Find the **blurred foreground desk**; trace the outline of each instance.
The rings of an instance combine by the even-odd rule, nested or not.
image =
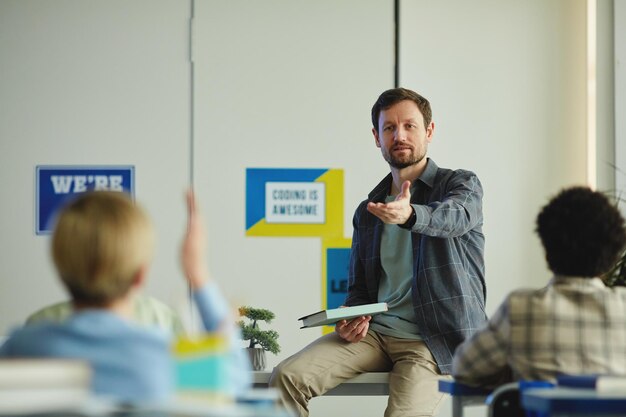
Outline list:
[[[450,379],[441,379],[438,384],[439,392],[450,394],[452,401],[452,417],[463,417],[463,409],[465,406],[485,404],[485,400],[492,390],[468,386]]]
[[[534,412],[539,416],[552,417],[579,416],[586,415],[587,417],[598,416],[609,417],[626,416],[626,392],[616,393],[611,393],[607,392],[601,393],[593,389],[584,389],[557,387],[549,390],[533,389],[529,389],[521,394],[521,399],[522,407],[528,411]]]
[[[385,395],[389,395],[389,384],[388,386],[389,374],[386,372],[374,372],[362,374],[343,383],[323,395],[346,396],[362,396]],[[253,388],[267,388],[271,371],[253,371]]]
[[[24,412],[13,412],[5,413],[0,410],[0,417],[297,417],[282,407],[266,404],[255,405],[235,404],[218,406],[195,404],[175,404],[168,406],[153,408],[148,407],[134,408],[122,408],[108,405],[97,399],[85,402],[79,406],[51,411],[44,411],[40,409],[34,413]]]

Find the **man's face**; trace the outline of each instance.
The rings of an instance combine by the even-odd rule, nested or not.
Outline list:
[[[386,110],[381,111],[379,118],[379,131],[372,129],[376,142],[376,146],[380,148],[383,156],[390,166],[397,169],[405,168],[419,163],[426,157],[428,145],[431,141],[435,123],[431,122],[428,126],[424,126],[424,119],[416,103],[410,100],[404,100],[395,104]]]

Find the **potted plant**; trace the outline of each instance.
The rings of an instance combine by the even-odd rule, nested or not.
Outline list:
[[[266,365],[266,360],[265,351],[269,351],[275,354],[280,353],[280,348],[277,340],[279,336],[275,330],[261,330],[259,327],[259,322],[263,321],[269,324],[274,319],[275,315],[271,311],[264,309],[243,306],[239,308],[239,315],[249,320],[249,322],[242,320],[238,322],[242,332],[243,339],[250,341],[247,349],[253,370],[257,371],[264,370]]]

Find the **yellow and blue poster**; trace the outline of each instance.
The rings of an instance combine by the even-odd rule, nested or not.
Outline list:
[[[348,289],[349,265],[351,246],[351,239],[343,238],[336,238],[332,239],[323,239],[322,244],[322,296],[323,304],[322,309],[330,309],[337,308],[344,304]],[[324,326],[323,331],[325,334],[333,330],[334,326]]]
[[[339,237],[343,236],[343,169],[303,169],[281,168],[248,168],[246,172],[246,236],[300,236]]]

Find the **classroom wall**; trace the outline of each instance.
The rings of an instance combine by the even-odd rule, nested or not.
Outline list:
[[[388,170],[372,140],[369,111],[380,91],[393,86],[393,1],[370,0],[291,2],[286,0],[244,1],[195,1],[194,54],[194,149],[190,156],[190,86],[188,34],[190,3],[176,0],[82,1],[0,0],[0,194],[1,198],[0,335],[35,309],[64,297],[48,257],[48,238],[33,234],[35,164],[127,164],[136,166],[136,195],[155,221],[159,241],[147,291],[189,315],[176,255],[184,223],[182,191],[188,183],[192,165],[195,186],[209,226],[211,270],[234,305],[248,304],[272,309],[278,315],[272,327],[280,332],[281,354],[268,356],[270,368],[320,335],[318,330],[298,330],[297,316],[320,308],[321,246],[319,238],[245,237],[245,168],[339,168],[344,170],[344,236],[350,237],[352,211]],[[517,286],[542,286],[549,277],[533,227],[537,210],[563,186],[586,183],[586,82],[585,57],[586,4],[585,0],[401,1],[400,84],[421,92],[432,101],[436,131],[430,153],[440,166],[474,170],[484,185],[488,313],[492,312],[506,293]],[[313,400],[312,415],[382,415],[386,398],[328,398]],[[447,404],[441,415],[450,415]]]
[[[549,279],[538,238],[534,235],[534,221],[540,207],[563,186],[586,183],[586,1],[498,1],[460,2],[449,0],[434,2],[402,2],[402,83],[423,90],[425,95],[432,98],[436,128],[431,154],[443,166],[462,167],[476,171],[483,184],[488,295],[487,309],[490,314],[511,288],[541,286]]]
[[[615,56],[615,44],[614,37],[615,29],[614,6],[613,0],[597,2],[596,32],[597,42],[596,58],[597,62],[596,71],[597,86],[596,93],[596,132],[597,144],[596,149],[597,189],[608,191],[614,194],[616,187],[616,172],[615,168],[616,156],[616,112],[615,67],[616,63]]]
[[[615,86],[615,170],[614,170],[616,189],[617,194],[624,200],[626,199],[626,40],[626,0],[615,0],[614,7],[614,54],[615,70],[614,74]],[[626,216],[626,204],[622,201],[621,210],[624,216]]]
[[[147,210],[155,223],[158,239],[149,288],[155,295],[172,304],[185,302],[185,287],[178,267],[177,250],[184,222],[183,190],[189,177],[189,105],[188,34],[189,4],[178,0],[134,1],[113,0],[87,2],[71,0],[43,1],[1,0],[0,5],[0,199],[2,203],[0,250],[0,334],[21,323],[28,314],[43,306],[67,298],[56,278],[48,253],[49,236],[35,236],[35,165],[135,165],[136,198]]]
[[[275,326],[281,330],[284,353],[293,352],[320,334],[318,329],[299,332],[296,318],[321,307],[321,237],[245,237],[245,168],[339,168],[344,170],[345,237],[351,237],[352,213],[356,205],[388,171],[374,145],[369,114],[373,101],[381,91],[393,86],[393,11],[391,2],[334,1],[330,0],[311,2],[306,6],[284,1],[262,2],[254,5],[241,1],[197,3],[198,38],[196,67],[198,76],[197,143],[195,162],[198,194],[212,214],[209,221],[212,238],[210,251],[215,274],[240,303],[270,308],[277,314]],[[237,27],[245,27],[246,36],[237,35]],[[222,33],[230,33],[227,43],[223,41]],[[264,12],[269,7],[276,13]]]

